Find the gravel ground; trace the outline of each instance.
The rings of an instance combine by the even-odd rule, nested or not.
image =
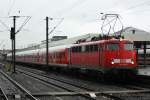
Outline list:
[[[52,86],[46,84],[41,82],[42,81],[37,80],[34,78],[32,78],[21,73],[17,72],[17,74],[11,74],[11,77],[17,81],[17,82],[23,86],[32,93],[39,93],[54,92],[66,92],[65,90]],[[40,97],[37,97],[41,100],[88,100],[83,97],[79,96],[71,97],[73,96],[63,96],[59,97],[55,96],[57,97],[53,96],[44,96]]]
[[[11,77],[16,80],[16,81],[22,85],[28,90],[32,93],[46,92],[50,92],[61,91],[59,92],[64,91],[62,89],[55,87],[51,86],[51,87],[46,84],[41,82],[42,81],[37,80],[34,78],[29,77],[21,73],[17,72],[17,74],[12,74]]]
[[[100,83],[90,81],[82,80],[78,78],[73,77],[64,75],[63,74],[53,73],[52,72],[48,73],[47,73],[43,71],[32,69],[28,69],[23,67],[23,69],[32,70],[34,72],[38,72],[38,73],[46,75],[52,77],[56,77],[57,79],[64,80],[70,83],[77,84],[81,86],[89,88],[95,91],[114,91],[112,90],[116,91],[120,91],[129,90],[129,89],[121,87],[120,87],[113,85],[112,85],[108,83],[104,83],[100,82],[102,83],[98,82]]]
[[[6,94],[11,94],[9,95],[14,94],[20,94],[22,92],[18,89],[8,80],[1,74],[0,75],[0,85],[2,89],[3,89]]]
[[[123,99],[124,100],[150,100],[150,93],[132,93],[128,94],[115,94],[115,96],[117,96]]]

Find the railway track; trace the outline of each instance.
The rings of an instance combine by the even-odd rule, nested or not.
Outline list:
[[[7,96],[1,87],[0,88],[0,99],[3,100],[9,100]]]
[[[6,78],[15,86],[23,93],[18,93],[22,95],[18,95],[18,97],[16,98],[11,98],[11,100],[20,99],[22,98],[32,100],[39,100],[39,99],[35,97],[26,89],[21,85],[14,80],[9,76],[1,70],[0,69],[0,73]],[[0,97],[2,97],[5,98],[1,100],[9,100],[7,96],[2,89],[1,87],[1,95],[4,95]],[[21,97],[22,96],[24,97]]]
[[[146,82],[149,82],[149,83],[146,83],[149,84],[150,84],[150,79],[150,77],[141,75],[137,75],[136,78],[136,80],[130,81],[125,83],[121,83],[120,85],[120,83],[112,82],[113,85],[117,85],[118,87],[122,87],[127,89],[136,90],[150,89],[150,86],[148,85],[148,86],[146,85],[145,87]],[[50,76],[44,74],[39,72],[38,75],[48,78],[58,81],[71,85],[72,85],[79,88],[85,89],[89,91],[99,91],[99,90],[95,88],[91,88],[86,85],[83,85],[79,83],[76,83],[76,84],[70,81],[70,80],[59,78],[55,76],[50,75]],[[28,68],[23,67],[22,66],[23,70],[29,70],[27,71],[35,74],[37,74],[37,70],[35,70]],[[139,81],[141,82],[137,82],[137,80]],[[142,79],[144,80],[141,80]]]
[[[70,92],[77,92],[77,90],[81,91],[85,91],[84,90],[78,87],[72,86],[74,85],[66,84],[62,83],[62,81],[55,80],[51,79],[51,80],[48,78],[44,76],[35,74],[36,73],[29,72],[19,69],[17,69],[17,71],[22,73],[26,75],[37,79],[46,83],[47,84],[51,84],[52,85],[60,88]],[[79,94],[82,96],[88,99],[94,100],[96,99],[89,96],[84,94]]]
[[[61,88],[69,92],[60,93],[60,92],[44,94],[42,95],[57,95],[55,96],[59,95],[57,96],[64,95],[79,95],[91,100],[96,100],[96,96],[97,97],[95,94],[98,94],[98,99],[100,97],[102,97],[104,100],[104,98],[117,100],[123,100],[121,99],[116,96],[110,95],[107,93],[99,92],[95,92],[95,90],[82,86],[80,86],[76,84],[70,83],[63,80],[59,80],[59,79],[53,77],[49,77],[45,75],[40,74],[40,75],[36,73],[28,71],[20,70],[22,69],[17,69],[17,71],[29,76],[33,77],[40,80],[53,85],[57,87]]]
[[[133,81],[129,82],[130,84],[143,88],[141,87],[145,88],[150,89],[150,76],[142,75],[137,75],[135,79]]]
[[[134,79],[132,80],[130,80],[127,82],[119,84],[117,83],[113,83],[111,84],[116,84],[121,87],[124,87],[128,89],[139,90],[141,90],[146,89],[144,90],[149,89],[150,89],[150,76],[140,75],[136,75]]]
[[[130,98],[135,97],[135,98],[139,96],[137,95],[143,94],[144,96],[147,95],[148,92],[149,94],[150,90],[148,90],[144,88],[137,87],[133,87],[133,85],[126,85],[125,88],[132,89],[134,90],[124,91],[111,91],[107,92],[109,91],[99,92],[95,92],[95,90],[91,89],[90,88],[75,84],[69,82],[64,80],[61,80],[55,77],[44,75],[40,73],[38,73],[38,75],[40,75],[41,76],[37,76],[37,73],[38,72],[28,70],[26,73],[26,71],[21,69],[18,69],[16,70],[27,75],[31,76],[35,78],[38,78],[42,76],[44,80],[45,77],[47,80],[50,79],[57,81],[62,82],[66,84],[71,85],[78,88],[85,90],[80,92],[78,91],[73,91],[72,87],[71,90],[67,88],[67,91],[68,91],[70,92],[61,93],[55,92],[57,93],[42,94],[45,95],[55,95],[59,96],[64,95],[81,95],[81,94],[85,96],[93,94],[96,96],[96,94],[99,98],[99,96],[103,96],[104,98],[116,100],[122,100],[126,99],[123,97],[127,97]],[[64,87],[61,87],[62,88],[64,89],[65,88],[63,84],[62,86]],[[59,85],[58,84],[56,85],[57,84],[52,84],[57,86]],[[144,98],[143,96],[140,97]],[[41,79],[40,79],[40,80],[44,81]],[[123,96],[122,94],[123,92]],[[60,84],[59,86],[60,87]],[[88,97],[89,99],[89,96]]]
[[[33,70],[28,69],[24,69],[20,68],[22,69],[17,69],[17,71],[31,77],[35,78],[48,84],[50,84],[63,89],[67,91],[68,92],[60,92],[38,93],[33,93],[32,95],[36,97],[41,96],[57,96],[55,97],[64,96],[82,96],[86,98],[86,99],[90,99],[94,100],[98,98],[96,97],[100,98],[108,100],[108,99],[119,100],[139,100],[136,98],[141,97],[139,98],[144,98],[144,100],[149,100],[150,96],[150,90],[147,88],[140,86],[132,84],[124,84],[124,86],[119,86],[121,87],[129,89],[130,90],[124,91],[125,90],[121,91],[97,91],[88,87],[87,87],[83,85],[83,86],[79,84],[75,84],[71,82],[64,79],[63,80],[57,77],[49,76],[48,76],[43,73],[37,72]],[[114,84],[117,85],[119,84]],[[67,85],[64,85],[65,84]]]

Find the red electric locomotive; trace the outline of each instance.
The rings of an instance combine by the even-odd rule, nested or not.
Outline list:
[[[137,70],[136,69],[136,55],[135,51],[133,47],[133,43],[131,41],[122,39],[110,39],[108,40],[103,40],[90,42],[78,44],[72,47],[71,46],[70,63],[71,65],[75,65],[89,69],[99,71],[105,74],[112,73],[116,74],[127,73],[132,73],[136,74]]]
[[[103,74],[116,74],[129,73],[136,74],[137,70],[136,69],[136,53],[133,47],[133,43],[131,41],[123,39],[105,39],[107,40],[102,40],[86,42],[82,43],[67,45],[58,46],[52,47],[49,48],[49,53],[48,57],[49,65],[50,65],[64,66],[60,68],[76,69],[88,71],[89,73],[95,71],[100,72]],[[19,62],[23,62],[33,64],[45,64],[46,59],[45,61],[46,49],[44,48],[42,49],[32,50],[20,52],[16,53],[16,60]],[[11,54],[7,55],[10,56],[7,58],[11,58]]]

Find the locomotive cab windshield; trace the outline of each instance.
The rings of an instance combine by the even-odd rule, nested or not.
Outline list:
[[[125,50],[130,51],[134,50],[133,43],[108,43],[106,47],[107,50],[110,51],[124,50],[127,51]]]
[[[132,43],[125,43],[124,46],[124,50],[126,50],[130,51],[134,50],[133,45]]]
[[[119,50],[119,44],[117,43],[109,43],[111,44],[107,44],[107,49],[108,51],[112,51]]]

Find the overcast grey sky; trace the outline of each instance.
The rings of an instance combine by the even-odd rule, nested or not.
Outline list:
[[[33,43],[38,43],[43,40],[45,39],[45,17],[47,16],[55,18],[64,18],[64,20],[56,30],[54,33],[49,36],[50,37],[54,35],[66,35],[70,37],[88,33],[94,33],[101,32],[100,30],[102,21],[100,20],[101,16],[100,13],[116,13],[120,14],[122,18],[121,19],[125,27],[126,26],[131,26],[149,31],[150,31],[150,25],[149,21],[150,15],[149,9],[150,11],[150,0],[0,0],[0,17],[7,17],[16,15],[21,16],[29,16],[33,17],[31,19],[26,25],[21,32],[18,33],[16,37],[17,39],[17,48],[23,47]],[[10,35],[6,28],[2,25],[0,23],[0,44],[1,42],[0,48],[10,48]],[[9,27],[13,26],[12,25],[12,19],[10,18],[0,18],[0,20],[4,22]],[[17,29],[22,24],[25,19],[26,18],[18,18],[17,21]],[[50,27],[49,25],[50,28],[54,26],[59,21],[57,20],[53,21],[49,21]]]

